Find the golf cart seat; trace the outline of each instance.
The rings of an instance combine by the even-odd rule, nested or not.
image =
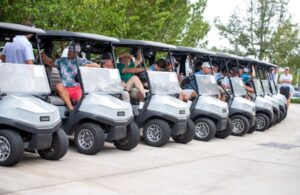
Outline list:
[[[48,102],[54,105],[59,106],[65,106],[65,104],[63,100],[59,97],[56,94],[56,85],[59,83],[61,83],[61,80],[58,69],[53,67],[49,68],[48,66],[46,69],[48,76],[50,84],[51,91],[51,95],[48,96]]]

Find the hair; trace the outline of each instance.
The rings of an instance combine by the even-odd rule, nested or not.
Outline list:
[[[167,71],[168,64],[166,60],[162,58],[161,58],[159,59],[154,63],[162,70],[160,71]]]

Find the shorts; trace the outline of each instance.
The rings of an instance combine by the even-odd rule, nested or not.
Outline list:
[[[82,94],[82,90],[80,86],[76,86],[74,87],[66,87],[66,89],[68,93],[70,98],[74,103],[76,102],[81,98]]]
[[[288,86],[281,86],[280,89],[280,94],[284,95],[288,100],[290,97],[290,87]]]

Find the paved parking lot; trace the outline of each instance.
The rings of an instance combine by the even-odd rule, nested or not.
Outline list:
[[[94,156],[82,155],[76,152],[73,145],[64,159],[56,162],[45,161],[32,154],[26,154],[23,160],[17,166],[10,168],[0,167],[0,194],[73,194],[102,194],[106,195],[113,194],[203,194],[300,194],[300,105],[292,105],[286,120],[265,132],[259,132],[241,137],[230,136],[227,140],[215,139],[207,143],[196,141],[183,145],[172,142],[162,148],[155,148],[147,146],[142,143],[135,149],[129,152],[116,150],[111,144],[106,144],[105,150]]]

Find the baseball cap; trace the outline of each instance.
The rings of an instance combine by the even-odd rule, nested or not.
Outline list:
[[[210,68],[210,66],[209,62],[206,62],[202,63],[202,68]]]
[[[243,71],[246,73],[250,72],[248,71],[250,70],[246,67],[242,69],[244,70]]]
[[[289,67],[285,67],[284,70],[289,70]]]
[[[103,54],[101,58],[101,61],[110,60],[114,59],[113,58],[111,53],[109,52],[107,52]]]

